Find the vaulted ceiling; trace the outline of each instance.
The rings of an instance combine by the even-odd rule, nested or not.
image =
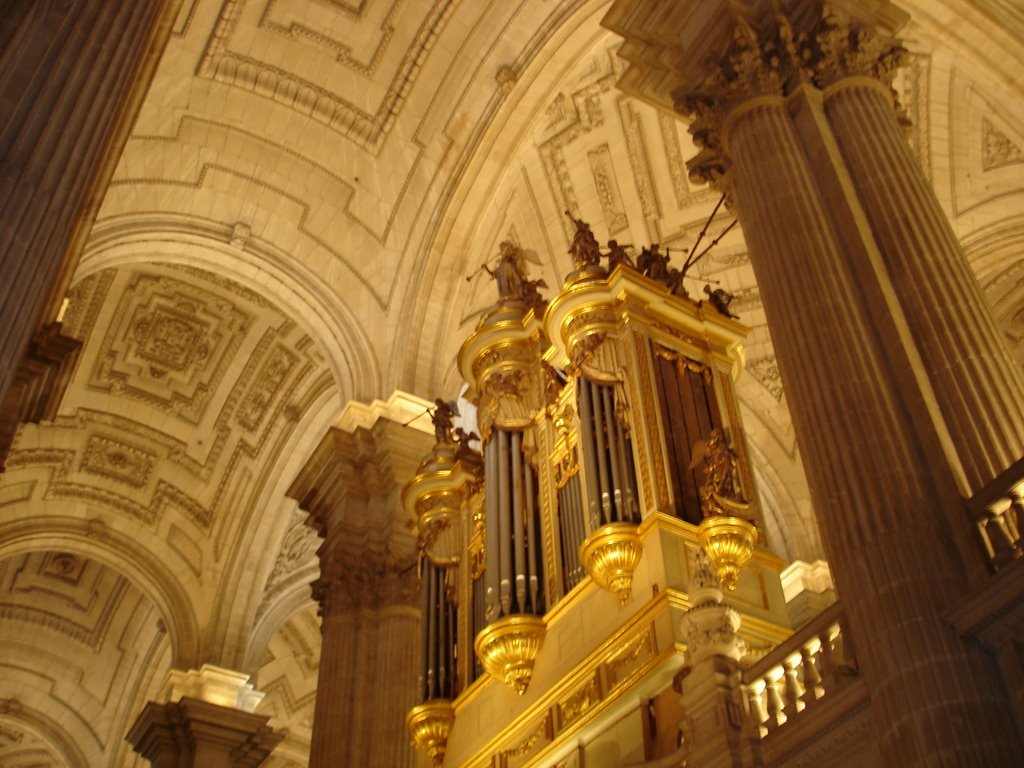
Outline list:
[[[695,153],[683,122],[618,91],[617,39],[598,25],[608,4],[591,0],[186,0],[93,228],[64,314],[65,331],[84,341],[80,361],[57,420],[21,429],[0,484],[0,764],[9,765],[130,765],[122,735],[171,666],[186,669],[207,661],[259,675],[264,711],[289,732],[273,764],[301,764],[308,740],[318,648],[317,621],[306,584],[316,575],[315,536],[284,492],[317,442],[349,401],[385,400],[397,388],[428,399],[457,393],[456,351],[495,289],[479,268],[508,239],[529,250],[534,273],[555,289],[570,269],[568,210],[590,222],[601,242],[660,243],[678,254],[692,245],[719,199],[687,179],[684,162]],[[913,0],[906,42],[912,55],[896,86],[911,123],[908,136],[956,229],[1010,343],[1024,363],[1024,12],[1010,3]],[[772,550],[790,560],[824,557],[753,271],[738,227],[724,237],[696,272],[737,295],[733,308],[752,329],[738,391]],[[351,520],[355,538],[377,543],[404,521]],[[715,237],[732,219],[724,208],[708,230]]]

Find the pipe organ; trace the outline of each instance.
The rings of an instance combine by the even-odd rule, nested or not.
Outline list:
[[[600,715],[602,699],[620,683],[609,670],[628,667],[642,657],[650,684],[665,687],[667,671],[681,664],[675,621],[688,606],[688,552],[715,547],[700,538],[706,518],[734,520],[755,561],[738,583],[737,598],[754,595],[747,608],[753,641],[767,648],[785,636],[785,610],[777,575],[782,563],[762,549],[752,555],[759,519],[732,382],[742,369],[745,328],[720,308],[688,298],[677,270],[634,267],[628,258],[608,259],[583,222],[576,222],[575,268],[549,303],[541,299],[517,248],[505,242],[494,270],[500,296],[462,345],[457,362],[477,412],[480,435],[466,435],[449,405],[434,412],[438,443],[405,490],[404,501],[419,525],[423,598],[421,704],[408,715],[414,742],[439,766],[457,750],[453,765],[528,765],[527,755],[554,755],[576,729]],[[487,730],[476,714],[462,731],[463,715],[488,700],[512,713],[512,726]],[[580,675],[589,680],[585,707],[579,712],[558,700]],[[601,626],[573,622],[600,604]],[[534,734],[517,746],[501,742],[524,728]],[[643,627],[643,641],[630,638]]]

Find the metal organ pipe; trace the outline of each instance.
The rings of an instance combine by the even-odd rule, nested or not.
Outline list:
[[[428,643],[429,631],[429,618],[431,611],[429,588],[432,566],[429,561],[424,558],[422,562],[421,581],[422,604],[421,621],[421,650],[423,654],[423,660],[421,670],[421,692],[423,701],[431,698],[432,692],[428,673],[430,662]]]
[[[604,431],[604,418],[601,398],[599,392],[593,392],[598,387],[589,381],[585,383],[591,390],[591,399],[594,411],[594,430],[602,513],[600,524],[604,525],[612,521],[612,498],[609,473],[607,449]]]
[[[485,621],[489,622],[500,617],[499,588],[499,532],[498,528],[499,508],[499,496],[497,489],[499,452],[496,439],[498,432],[496,431],[484,445],[485,463],[485,523],[486,529],[485,578],[485,592],[484,596],[485,612]]]
[[[612,423],[617,438],[619,461],[622,468],[623,488],[622,492],[623,504],[622,514],[620,519],[632,522],[636,522],[636,497],[635,478],[631,453],[624,428],[617,416],[613,413]]]
[[[526,561],[528,570],[530,602],[531,612],[540,614],[539,596],[539,576],[542,562],[538,545],[536,526],[536,517],[534,481],[533,474],[528,465],[524,464],[525,498],[524,512],[526,519]]]
[[[624,473],[620,463],[621,457],[615,427],[615,418],[610,387],[600,386],[603,418],[602,422],[603,432],[607,434],[608,442],[608,449],[612,486],[610,490],[614,505],[614,521],[622,522],[623,518],[623,500],[622,485]],[[608,522],[612,522],[613,518],[609,517]]]
[[[427,670],[427,684],[430,698],[433,698],[437,680],[437,643],[438,607],[436,588],[437,582],[436,575],[437,569],[428,563],[428,595],[429,607],[427,616],[428,630],[426,653],[428,661]]]
[[[509,512],[511,501],[509,477],[509,434],[502,430],[494,430],[498,440],[498,466],[497,470],[498,482],[498,531],[499,541],[495,554],[499,572],[500,584],[500,599],[501,615],[509,615],[511,603],[512,564],[510,560],[508,550],[511,533],[510,517]]]
[[[577,380],[579,397],[579,412],[581,436],[580,443],[582,447],[584,465],[583,470],[587,485],[588,511],[586,523],[588,530],[593,531],[600,527],[600,485],[597,473],[597,458],[595,450],[594,415],[591,399],[590,383],[581,378]]]
[[[523,489],[522,433],[512,431],[511,436],[512,489],[511,506],[509,510],[512,518],[514,539],[512,543],[514,568],[515,590],[518,612],[522,613],[526,612],[526,557],[524,535],[524,517],[527,505],[524,498]]]

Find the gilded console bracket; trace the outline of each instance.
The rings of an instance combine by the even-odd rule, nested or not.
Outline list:
[[[722,585],[731,591],[735,590],[741,570],[751,558],[758,535],[756,526],[749,521],[740,517],[724,515],[712,515],[703,519],[698,527],[697,534],[698,540],[712,564]]]
[[[625,606],[631,598],[633,573],[642,555],[642,543],[635,524],[619,522],[604,526],[593,533],[583,542],[579,552],[580,561],[598,584],[616,595],[621,606]]]
[[[535,661],[539,653],[546,631],[546,625],[541,617],[526,614],[506,616],[494,621],[478,634],[474,645],[475,651],[485,670],[489,675],[513,687],[520,696],[524,694],[531,680]]]
[[[448,737],[455,718],[455,710],[452,702],[446,699],[428,701],[413,708],[407,715],[406,724],[412,737],[413,747],[426,752],[435,767],[443,765]]]

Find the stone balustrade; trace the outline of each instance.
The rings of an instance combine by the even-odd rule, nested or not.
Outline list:
[[[746,704],[746,718],[751,734],[763,738],[781,727],[798,713],[815,706],[824,698],[845,686],[858,675],[858,667],[845,627],[845,619],[839,604],[834,604],[743,673],[742,685]]]
[[[1022,459],[985,486],[968,501],[968,507],[985,557],[992,571],[997,571],[1014,559],[1024,555],[1024,543],[1021,529],[1024,524],[1024,459]]]

